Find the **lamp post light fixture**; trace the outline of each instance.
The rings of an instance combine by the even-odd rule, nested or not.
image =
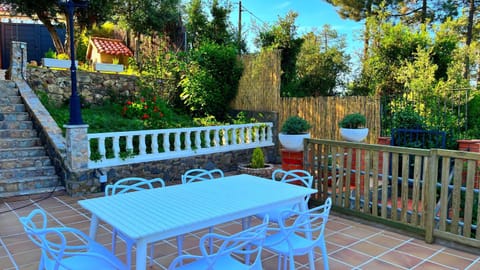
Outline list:
[[[74,12],[76,7],[87,7],[87,1],[61,0],[58,2],[65,7],[68,13],[70,26],[69,31],[70,53],[71,65],[70,69],[71,75],[71,92],[69,108],[70,108],[70,112],[69,125],[84,125],[82,118],[81,113],[81,108],[80,97],[77,90],[77,80],[76,71],[75,56],[74,33]]]

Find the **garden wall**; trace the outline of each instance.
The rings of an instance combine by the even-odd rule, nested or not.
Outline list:
[[[79,94],[84,100],[90,104],[94,104],[99,105],[113,96],[128,96],[138,90],[137,82],[138,78],[134,76],[106,73],[77,71],[78,89]],[[71,92],[71,85],[70,70],[50,69],[42,67],[29,67],[27,70],[27,81],[30,86],[35,92],[40,91],[44,92],[49,96],[50,100],[60,105],[68,102]]]

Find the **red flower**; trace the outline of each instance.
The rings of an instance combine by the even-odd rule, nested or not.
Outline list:
[[[144,120],[149,118],[148,114],[146,113],[144,113],[142,117],[143,120],[144,118]]]
[[[160,117],[163,117],[164,115],[161,111],[159,114]]]
[[[127,105],[132,105],[132,102],[131,101],[127,101]]]
[[[154,106],[154,107],[153,111],[156,112],[158,112],[159,111],[157,106]]]

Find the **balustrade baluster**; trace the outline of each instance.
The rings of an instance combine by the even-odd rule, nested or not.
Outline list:
[[[193,149],[191,147],[191,140],[190,135],[191,137],[191,133],[190,131],[186,131],[185,134],[185,150],[189,150]]]
[[[146,143],[145,139],[146,135],[142,133],[139,137],[139,149],[140,153],[138,154],[142,155],[145,155],[146,153]]]
[[[200,136],[202,131],[196,130],[198,131],[194,131],[195,133],[195,145],[196,149],[200,149],[201,147],[201,136]]]
[[[98,150],[100,154],[102,159],[106,159],[106,154],[105,141],[105,137],[99,137],[98,140]]]
[[[174,151],[176,152],[181,150],[181,142],[180,137],[181,139],[180,134],[182,132],[175,132],[175,138],[174,147]]]
[[[170,133],[168,132],[164,132],[166,133],[162,133],[163,137],[163,147],[165,152],[170,152],[170,139],[169,141]]]
[[[158,140],[159,133],[157,132],[156,132],[151,135],[152,144],[151,142],[152,152],[152,154],[156,154],[159,153],[158,148],[159,147]]]
[[[119,136],[114,136],[113,139],[113,150],[114,154],[113,152],[115,158],[118,158],[120,155],[120,149],[119,140]]]

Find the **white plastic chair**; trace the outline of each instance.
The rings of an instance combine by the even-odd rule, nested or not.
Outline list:
[[[297,184],[302,185],[306,187],[311,188],[313,183],[313,178],[311,174],[307,171],[298,169],[286,171],[282,169],[276,169],[272,174],[272,180],[292,184]],[[300,211],[300,205],[296,204],[291,206],[286,206],[274,209],[268,212],[256,214],[255,217],[262,219],[267,213],[270,218],[270,222],[278,223],[280,215],[284,210],[295,210]],[[250,226],[252,217],[248,217],[242,220],[242,225],[244,229]],[[311,196],[309,195],[305,197],[305,207],[308,207],[308,202]]]
[[[128,178],[124,178],[117,181],[113,184],[110,184],[105,187],[105,196],[109,196],[116,195],[124,193],[156,188],[162,188],[166,186],[163,180],[159,178],[155,178],[150,180],[144,178],[136,177],[130,177]],[[131,266],[131,253],[132,247],[135,243],[135,241],[127,236],[118,231],[116,228],[113,228],[112,239],[112,251],[115,255],[117,235],[121,237],[125,241],[126,245],[127,265]],[[149,262],[151,267],[153,264],[153,259],[154,245],[151,245],[150,254],[150,258]]]
[[[196,182],[204,181],[213,180],[217,178],[223,178],[224,174],[222,170],[218,169],[209,170],[205,169],[190,169],[181,176],[182,184],[188,184]],[[177,238],[177,247],[178,255],[182,254],[184,235],[178,235]],[[209,233],[213,233],[213,227],[209,227]],[[213,248],[213,243],[210,243],[210,247]]]
[[[45,212],[40,209],[35,209],[27,217],[19,217],[26,233],[33,242],[42,249],[38,270],[53,270],[66,269],[73,270],[96,269],[108,270],[121,269],[129,269],[123,263],[108,250],[85,234],[81,231],[74,228],[64,227],[47,227],[47,217]]]
[[[186,171],[182,176],[181,181],[182,179],[182,184],[186,184],[195,182],[208,180],[212,180],[216,178],[223,178],[224,174],[222,170],[218,169],[209,170],[203,169],[193,169]]]
[[[268,222],[268,217],[267,215],[261,224],[230,236],[225,236],[213,233],[209,233],[203,236],[200,240],[200,247],[201,255],[182,255],[174,259],[167,270],[197,270],[201,269],[222,270],[239,270],[244,269],[259,270],[263,269],[261,258],[262,245],[265,238]],[[212,240],[217,242],[219,247],[215,252],[207,251],[205,244],[211,242]]]
[[[310,269],[315,270],[314,257],[314,250],[316,246],[321,249],[324,269],[329,269],[326,245],[324,237],[324,233],[332,203],[331,198],[327,198],[324,204],[304,212],[289,210],[282,212],[278,228],[268,228],[269,235],[265,238],[264,248],[269,250],[278,254],[278,269],[280,270],[282,265],[282,257],[283,259],[283,265],[285,270],[287,269],[287,262],[289,262],[289,270],[295,269],[294,256],[303,255],[308,254]],[[293,218],[293,223],[289,218]]]

